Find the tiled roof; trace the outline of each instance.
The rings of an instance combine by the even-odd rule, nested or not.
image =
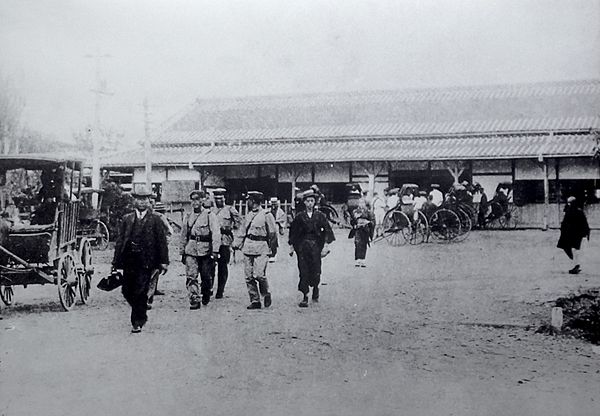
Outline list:
[[[274,96],[199,100],[187,111],[153,139],[155,143],[187,144],[221,141],[249,141],[257,139],[378,136],[530,131],[535,130],[577,130],[600,127],[600,80],[517,85],[344,93],[308,94],[293,96]]]
[[[317,162],[419,160],[497,159],[510,158],[569,156],[593,156],[597,138],[595,134],[558,134],[552,135],[531,134],[527,135],[497,135],[475,136],[387,138],[328,140],[286,140],[237,144],[226,144],[194,146],[168,146],[155,150],[152,159],[154,165],[227,165],[273,163],[304,163]],[[103,165],[108,167],[131,166],[144,166],[143,149],[114,156],[103,161]]]

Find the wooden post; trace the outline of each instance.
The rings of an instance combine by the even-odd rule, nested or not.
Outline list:
[[[548,169],[548,165],[547,160],[543,160],[543,166],[542,164],[543,174],[544,198],[544,203],[543,226],[544,231],[548,229],[548,225],[549,203],[549,188]]]

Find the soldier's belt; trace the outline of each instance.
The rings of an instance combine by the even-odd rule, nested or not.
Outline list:
[[[247,238],[254,241],[268,241],[268,238],[265,236],[247,235]]]
[[[211,236],[209,235],[205,235],[201,236],[192,236],[193,239],[198,242],[211,242],[212,240]]]

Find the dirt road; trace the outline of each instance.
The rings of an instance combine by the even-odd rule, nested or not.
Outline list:
[[[240,263],[233,266],[226,296],[197,311],[188,310],[182,266],[175,261],[160,286],[168,295],[158,298],[143,334],[130,334],[127,306],[118,291],[107,293],[93,290],[90,305],[76,305],[70,313],[60,312],[55,286],[16,288],[14,306],[4,309],[0,329],[0,415],[263,415],[600,415],[600,355],[592,352],[591,345],[579,340],[536,334],[533,328],[550,319],[549,301],[579,288],[600,287],[598,243],[593,240],[583,256],[584,272],[577,276],[568,275],[566,256],[554,248],[557,238],[556,231],[475,232],[463,243],[446,245],[434,244],[393,248],[382,242],[368,252],[368,269],[353,268],[353,244],[341,232],[330,256],[325,259],[320,303],[303,310],[297,307],[298,298],[295,260],[283,255],[268,270],[274,302],[269,310],[246,311],[248,300]],[[110,252],[99,253],[98,276],[107,274]]]

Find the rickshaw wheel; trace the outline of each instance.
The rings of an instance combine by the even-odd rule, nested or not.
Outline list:
[[[472,228],[472,221],[467,211],[460,207],[455,211],[454,211],[457,215],[460,221],[460,231],[458,235],[455,240],[458,241],[462,241],[466,239],[469,233]]]
[[[75,303],[76,295],[76,287],[78,283],[78,279],[75,261],[73,257],[70,253],[67,253],[62,255],[58,263],[57,272],[57,284],[60,303],[65,311],[69,311]]]
[[[404,244],[410,240],[410,223],[407,216],[402,212],[398,210],[391,210],[386,213],[383,222],[384,235],[388,243],[393,246],[399,246]]]
[[[500,226],[504,229],[516,229],[518,222],[518,216],[517,211],[514,206],[508,209],[506,213],[501,216],[498,220]]]
[[[93,257],[90,240],[82,239],[79,250],[80,259],[82,265],[82,269],[78,276],[78,284],[81,302],[85,304],[89,297],[91,286],[91,279],[94,271],[93,266]]]
[[[438,240],[443,241],[452,241],[460,234],[461,224],[460,220],[457,214],[450,210],[446,209],[440,209],[435,211],[430,220],[430,227],[431,235]]]
[[[414,245],[420,244],[424,242],[428,239],[429,228],[427,219],[425,215],[419,210],[417,220],[412,223],[411,230],[409,238],[409,244]]]
[[[2,286],[4,285],[0,286],[0,297],[3,303],[8,306],[12,305],[14,292],[12,286]]]
[[[108,248],[109,242],[109,232],[107,227],[102,221],[98,221],[94,228],[93,238],[94,244],[98,250],[104,250]]]

